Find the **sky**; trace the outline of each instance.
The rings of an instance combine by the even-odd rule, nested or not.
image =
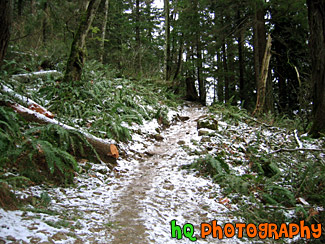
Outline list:
[[[154,5],[158,7],[159,8],[163,8],[163,0],[155,0],[154,3]]]

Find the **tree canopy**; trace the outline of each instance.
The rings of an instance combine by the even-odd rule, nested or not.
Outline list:
[[[260,0],[222,0],[218,1],[208,0],[170,0],[162,1],[144,0],[121,1],[113,0],[96,1],[99,6],[97,11],[95,6],[93,19],[84,33],[86,42],[81,45],[83,55],[90,60],[96,60],[107,64],[121,76],[137,78],[158,78],[170,82],[176,92],[187,91],[198,92],[197,100],[203,104],[215,102],[238,105],[252,112],[259,102],[258,97],[263,97],[263,104],[259,110],[261,114],[270,113],[291,117],[298,116],[303,120],[305,129],[309,128],[313,119],[320,120],[316,112],[324,89],[314,89],[320,68],[324,73],[324,65],[320,65],[315,72],[313,64],[320,63],[321,57],[316,58],[316,52],[309,52],[309,40],[313,43],[317,42],[318,25],[317,18],[323,18],[324,4],[311,1],[299,0],[274,0],[270,1]],[[54,63],[65,62],[71,54],[71,45],[76,42],[83,21],[87,21],[85,11],[94,1],[80,0],[76,1],[18,0],[16,1],[4,1],[12,11],[13,19],[9,44],[9,51],[5,59],[10,60],[14,52],[35,52]],[[272,38],[272,43],[270,63],[267,68],[265,82],[261,83],[267,35]],[[11,17],[1,13],[2,33],[7,33]],[[310,49],[322,50],[323,46],[316,47],[311,44]],[[323,126],[318,125],[316,131],[324,131]],[[192,89],[186,89],[186,86],[197,87],[196,91]],[[1,48],[1,54],[7,48],[4,44]],[[320,33],[318,38],[324,38],[324,33]],[[73,66],[66,65],[67,72]],[[195,94],[187,94],[187,97],[195,97]],[[66,75],[66,80],[72,78]]]

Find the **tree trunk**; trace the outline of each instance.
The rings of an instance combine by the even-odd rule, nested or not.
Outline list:
[[[261,0],[258,0],[260,1],[255,3],[255,15],[254,26],[253,31],[254,31],[253,35],[254,47],[254,61],[255,81],[257,87],[260,76],[260,72],[263,61],[263,59],[266,43],[265,18],[264,20],[265,11],[263,6]]]
[[[48,18],[48,4],[46,0],[43,4],[43,10],[44,14],[42,26],[42,32],[43,40],[42,38],[43,44],[43,45],[46,44],[47,38],[47,34]]]
[[[104,17],[102,27],[102,34],[100,46],[100,62],[103,63],[104,49],[105,42],[106,30],[108,15],[109,4],[109,0],[102,0],[105,2],[104,13]]]
[[[68,58],[64,80],[66,82],[73,82],[81,80],[82,71],[84,64],[85,58],[86,38],[89,31],[94,18],[98,7],[101,0],[91,0],[88,5],[87,9],[82,16],[81,23],[80,21],[79,27],[72,43],[69,59]]]
[[[229,92],[228,99],[231,100],[231,105],[237,105],[236,89],[236,85],[235,68],[236,70],[235,63],[235,47],[233,44],[233,39],[231,35],[227,40],[227,58],[228,68]]]
[[[324,0],[307,0],[308,11],[308,15],[310,30],[310,47],[312,63],[312,77],[314,92],[313,114],[314,114],[313,124],[311,129],[311,133],[314,137],[318,137],[325,133],[325,20],[325,4]]]
[[[223,59],[223,63],[224,81],[224,88],[225,102],[228,102],[229,98],[229,84],[228,67],[227,58],[226,47],[225,38],[223,41],[222,47]]]
[[[223,103],[224,103],[224,84],[222,74],[222,64],[223,60],[222,59],[221,53],[218,49],[217,54],[217,66],[218,68],[216,77],[217,81],[217,92],[218,102]]]
[[[206,105],[206,83],[205,78],[202,76],[203,64],[202,52],[201,43],[200,20],[198,5],[198,0],[194,0],[193,3],[194,4],[193,9],[194,7],[195,21],[196,28],[195,35],[196,56],[196,66],[197,76],[199,87],[199,98],[200,102],[202,105]]]
[[[224,84],[222,76],[223,59],[222,57],[220,48],[217,40],[220,38],[217,33],[216,35],[215,33],[214,38],[216,41],[216,47],[215,45],[216,51],[216,55],[217,59],[216,62],[217,70],[214,77],[217,81],[217,94],[218,102],[223,103],[224,101]],[[216,4],[214,6],[214,25],[216,26],[220,25],[219,20],[220,22],[219,15],[219,11]],[[223,19],[221,19],[221,24],[223,24]]]
[[[30,4],[31,10],[31,14],[34,15],[36,14],[36,1],[34,0],[29,1],[32,3]]]
[[[244,30],[241,24],[239,24],[240,28],[238,35],[238,56],[239,80],[239,89],[240,89],[239,93],[241,104],[242,106],[244,103],[244,108],[247,108],[247,99],[245,86],[244,77],[244,56],[243,52],[244,48]],[[237,15],[238,20],[240,21],[241,17],[241,13],[240,10],[238,10]]]
[[[135,17],[135,30],[136,48],[135,53],[136,51],[136,71],[137,73],[141,73],[142,68],[141,61],[141,47],[140,30],[140,0],[136,0]]]
[[[170,78],[171,66],[170,68],[171,63],[170,44],[171,40],[170,39],[170,19],[169,14],[170,16],[169,0],[164,0],[165,21],[165,41],[164,60],[164,69],[165,75],[164,73],[165,79],[167,82]]]
[[[1,5],[0,12],[0,68],[5,55],[8,45],[10,37],[10,33],[11,21],[12,20],[11,16],[11,12],[12,4],[11,0],[0,0],[0,7]]]
[[[23,1],[22,0],[18,0],[17,7],[17,13],[20,18],[22,15],[22,3]]]
[[[195,79],[192,77],[187,77],[186,80],[186,100],[191,101],[196,101],[200,100],[197,98],[199,98],[196,90],[195,83]]]
[[[206,105],[206,83],[205,79],[202,74],[203,64],[202,57],[202,53],[200,39],[199,33],[197,33],[197,75],[199,87],[199,98],[200,102],[202,105]]]
[[[269,70],[269,66],[271,55],[271,42],[272,40],[270,35],[268,35],[268,39],[263,60],[263,62],[261,68],[259,80],[257,86],[258,87],[257,94],[257,98],[255,110],[254,109],[253,115],[259,115],[264,112],[265,103],[266,97],[267,82]]]
[[[149,0],[147,1],[146,2],[146,17],[145,17],[147,24],[148,22],[148,27],[146,29],[146,34],[147,42],[151,43],[153,39],[153,37],[152,35],[154,31],[153,31],[152,14],[152,4],[153,0]]]
[[[183,51],[184,43],[183,38],[183,34],[182,32],[179,42],[179,46],[178,55],[177,64],[173,80],[175,85],[178,78],[181,68],[183,56]]]

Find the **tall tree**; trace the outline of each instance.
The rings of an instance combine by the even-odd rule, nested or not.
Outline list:
[[[253,39],[254,41],[254,62],[255,78],[257,94],[257,100],[254,112],[254,114],[260,114],[274,110],[273,109],[272,88],[272,84],[269,79],[271,78],[268,75],[269,69],[269,65],[271,54],[268,49],[271,47],[271,42],[269,46],[270,47],[266,47],[266,37],[265,16],[266,12],[265,7],[265,0],[259,0],[255,2],[255,15]]]
[[[314,89],[314,99],[313,108],[314,118],[313,125],[311,130],[311,134],[316,137],[320,137],[321,133],[325,133],[325,0],[307,0],[308,12],[309,23],[310,29],[310,47],[312,62],[312,78]]]
[[[102,34],[100,46],[100,62],[103,63],[104,49],[106,33],[106,29],[108,16],[109,2],[109,0],[103,0],[104,2],[104,15],[102,27]]]
[[[223,63],[224,81],[224,94],[225,102],[227,102],[228,101],[230,97],[229,90],[229,78],[228,63],[227,56],[226,45],[226,41],[227,40],[223,39],[222,48],[222,57]]]
[[[85,60],[85,56],[86,38],[89,31],[94,18],[96,12],[101,0],[90,0],[87,9],[82,16],[77,32],[72,43],[71,48],[69,59],[68,58],[64,79],[65,82],[72,82],[81,80],[82,71],[84,64]]]
[[[295,117],[297,116],[296,112],[300,110],[309,110],[311,109],[301,108],[302,100],[306,100],[306,94],[310,94],[306,90],[308,79],[305,74],[309,74],[310,59],[308,53],[308,48],[306,40],[308,37],[308,18],[307,9],[305,5],[306,0],[297,0],[293,2],[285,0],[273,0],[269,8],[271,16],[270,23],[273,27],[272,34],[273,41],[272,42],[273,57],[271,65],[271,69],[273,70],[272,77],[276,82],[274,82],[274,87],[277,92],[275,97],[275,101],[279,112],[284,114],[284,113]],[[301,82],[299,80],[297,74],[297,70],[300,74]],[[303,98],[300,94],[304,94]]]
[[[164,57],[164,77],[167,82],[170,78],[171,68],[171,63],[170,43],[171,43],[170,36],[170,7],[169,0],[164,0],[164,4],[165,20],[165,47],[164,52],[165,50]]]
[[[136,62],[137,72],[139,72],[141,73],[142,66],[141,63],[141,44],[140,27],[140,0],[136,0],[135,13],[135,30],[136,36],[135,34],[136,44],[136,51],[135,49],[136,55]]]
[[[43,44],[45,44],[47,40],[47,36],[48,20],[48,4],[47,0],[45,0],[43,3],[43,11],[44,17],[43,15],[42,31],[42,38]]]
[[[238,45],[238,55],[239,75],[239,81],[240,95],[240,99],[242,105],[243,103],[246,107],[247,102],[245,89],[244,76],[244,52],[243,54],[244,46],[244,30],[242,26],[243,26],[241,18],[241,11],[239,10],[237,10],[237,15],[238,27],[239,29],[237,37]]]
[[[269,66],[271,55],[271,42],[272,40],[270,35],[268,35],[268,39],[262,63],[257,86],[257,98],[256,105],[255,109],[253,113],[254,115],[258,115],[262,114],[265,110],[266,97],[267,83],[268,76],[269,72]]]
[[[0,12],[0,67],[1,65],[3,60],[7,49],[10,37],[11,16],[11,12],[12,4],[11,0],[0,0],[0,7],[1,5]]]
[[[22,6],[23,0],[18,0],[17,7],[17,13],[20,18],[22,15]]]
[[[259,0],[255,2],[255,8],[254,31],[253,35],[254,43],[254,62],[255,78],[256,86],[257,86],[260,74],[261,67],[263,62],[263,58],[266,44],[266,37],[265,22],[264,15],[265,17],[264,0]]]
[[[193,18],[194,22],[193,24],[195,28],[194,32],[196,55],[196,69],[197,77],[199,88],[199,99],[201,104],[206,105],[206,82],[204,77],[203,76],[203,62],[202,51],[201,30],[200,32],[201,26],[201,21],[199,5],[199,1],[197,0],[193,0]]]

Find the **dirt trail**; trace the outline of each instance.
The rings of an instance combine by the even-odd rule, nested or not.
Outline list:
[[[184,121],[180,120],[161,133],[163,140],[159,141],[152,139],[157,124],[148,130],[148,124],[140,128],[143,133],[133,135],[134,139],[126,148],[127,155],[118,161],[117,173],[113,175],[105,164],[95,164],[87,161],[79,162],[83,172],[75,180],[76,185],[68,188],[49,188],[45,186],[33,186],[20,193],[22,197],[33,196],[37,199],[46,192],[51,200],[48,209],[53,214],[41,213],[30,211],[5,211],[0,208],[0,244],[3,239],[9,243],[20,243],[20,239],[26,243],[66,243],[70,244],[89,243],[111,243],[115,244],[148,243],[194,243],[184,236],[181,240],[171,239],[171,221],[176,219],[176,225],[181,227],[188,222],[194,226],[192,237],[197,239],[197,243],[240,243],[239,239],[225,239],[221,240],[209,238],[205,240],[200,238],[200,223],[217,220],[219,225],[229,222],[239,222],[231,215],[227,206],[218,203],[217,199],[221,196],[220,190],[216,184],[212,184],[210,180],[195,176],[195,172],[181,171],[181,166],[191,163],[198,157],[196,153],[190,153],[199,150],[201,137],[198,136],[196,119],[206,114],[206,109],[189,103],[178,113]]]
[[[127,175],[120,178],[123,185],[126,185],[117,198],[112,201],[116,205],[110,210],[113,216],[112,221],[120,227],[112,229],[113,244],[134,243],[193,243],[185,237],[181,240],[171,239],[170,221],[175,219],[177,225],[182,226],[187,223],[191,223],[196,228],[193,236],[198,238],[198,242],[207,241],[199,238],[201,222],[209,222],[215,219],[222,222],[225,217],[229,220],[226,213],[228,211],[223,205],[219,204],[214,201],[214,192],[217,191],[211,183],[204,179],[196,177],[192,174],[180,169],[179,166],[193,161],[194,156],[190,156],[183,150],[184,146],[191,144],[191,140],[199,140],[196,121],[199,117],[204,115],[205,110],[195,105],[188,105],[182,112],[181,116],[190,118],[185,121],[180,121],[166,130],[161,134],[164,138],[162,142],[157,142],[146,150],[147,155],[141,154],[137,159],[139,162],[138,167]]]

